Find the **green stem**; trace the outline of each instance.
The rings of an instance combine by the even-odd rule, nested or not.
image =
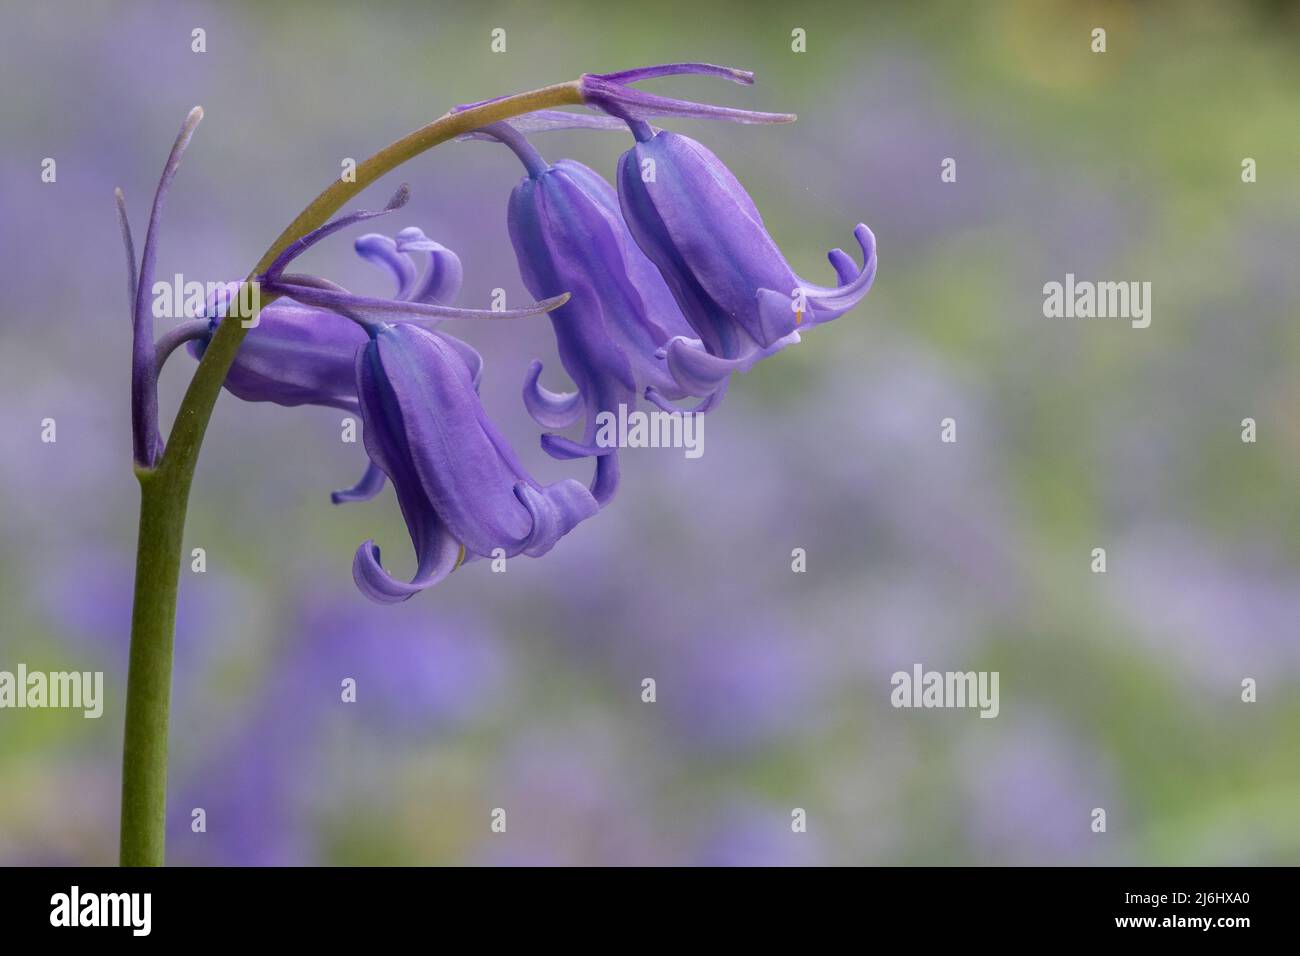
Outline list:
[[[120,861],[123,866],[161,865],[164,858],[164,840],[168,723],[175,612],[182,536],[188,493],[175,497],[159,472],[140,472],[141,502],[124,739]]]
[[[127,693],[122,786],[120,862],[125,866],[163,865],[164,857],[169,708],[176,600],[187,502],[201,443],[221,386],[247,331],[240,319],[232,316],[220,325],[205,350],[173,424],[164,455],[154,469],[136,469],[142,492]],[[391,144],[357,166],[355,182],[334,181],[279,236],[252,271],[249,279],[261,274],[290,243],[322,225],[352,197],[391,170],[432,147],[487,124],[536,110],[583,102],[576,80],[501,99],[443,117]],[[274,299],[266,295],[263,306]]]

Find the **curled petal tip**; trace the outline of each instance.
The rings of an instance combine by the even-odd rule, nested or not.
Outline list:
[[[529,367],[522,392],[524,403],[529,413],[538,424],[548,428],[559,429],[568,427],[576,422],[583,412],[581,392],[557,393],[540,386],[539,379],[543,366],[540,361],[534,360]]]
[[[384,570],[381,560],[380,550],[373,540],[367,540],[360,545],[354,555],[353,568],[353,578],[360,591],[373,602],[383,604],[394,604],[403,602],[418,592],[421,588],[396,580]]]
[[[864,297],[873,284],[878,265],[875,236],[866,225],[860,223],[854,230],[854,235],[863,253],[863,264],[860,270],[846,253],[838,249],[831,250],[828,257],[837,275],[840,285],[833,287],[816,286],[804,283],[802,287],[813,310],[809,318],[809,324],[819,324],[837,317],[855,305]]]
[[[336,505],[354,502],[364,502],[372,499],[380,493],[385,485],[386,475],[378,466],[370,461],[365,472],[356,485],[351,488],[338,490],[331,493],[331,502]]]

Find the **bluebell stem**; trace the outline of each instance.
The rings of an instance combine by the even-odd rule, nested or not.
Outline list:
[[[197,109],[188,116],[170,156],[156,196],[140,272],[136,272],[135,251],[119,190],[118,210],[128,255],[128,298],[133,320],[132,377],[133,458],[141,492],[123,751],[120,860],[123,865],[161,865],[164,861],[169,718],[176,601],[186,512],[196,464],[214,404],[248,330],[239,322],[224,320],[213,333],[183,398],[164,451],[158,426],[156,384],[160,349],[153,342],[142,290],[152,288],[160,207],[181,155],[202,112]],[[267,277],[299,239],[312,235],[353,196],[391,170],[432,147],[483,126],[529,112],[582,102],[577,80],[506,97],[455,115],[447,114],[384,147],[356,166],[356,176],[333,181],[285,228],[253,268],[246,281]],[[374,311],[392,308],[382,300],[363,301],[324,281],[280,275],[274,278],[303,289],[303,305],[338,309],[353,318],[374,322]],[[171,332],[162,341],[169,353],[185,336]],[[421,313],[427,304],[403,303],[402,313]],[[270,293],[267,305],[290,289]],[[469,367],[458,357],[464,376],[470,377]]]
[[[799,338],[798,325],[828,322],[861,300],[875,273],[874,241],[864,225],[856,231],[865,256],[861,270],[838,249],[830,254],[840,285],[824,288],[799,280],[768,235],[752,201],[717,157],[692,140],[652,128],[655,116],[684,116],[766,123],[791,121],[793,116],[745,111],[654,96],[630,86],[641,79],[693,72],[751,83],[752,74],[705,64],[672,64],[579,79],[454,110],[359,163],[354,180],[333,182],[287,227],[248,276],[267,294],[267,308],[252,332],[229,319],[190,322],[154,340],[146,291],[152,289],[162,204],[202,110],[192,110],[175,141],[156,193],[139,268],[120,190],[117,204],[128,258],[128,290],[133,322],[132,373],[133,456],[142,494],[123,763],[122,862],[162,863],[168,715],[176,591],[186,506],[203,433],[221,387],[248,400],[287,405],[314,404],[359,411],[372,468],[357,488],[336,495],[336,501],[368,497],[392,479],[417,555],[417,571],[408,583],[389,575],[372,540],[357,549],[352,572],[360,589],[376,602],[401,602],[472,558],[543,554],[612,497],[617,481],[616,457],[594,445],[595,416],[642,396],[663,406],[691,396],[712,408],[724,392],[729,375]],[[450,306],[460,279],[459,260],[416,230],[361,237],[357,252],[389,269],[398,285],[393,299],[361,296],[319,277],[288,273],[288,265],[309,247],[342,229],[402,206],[405,186],[384,209],[327,220],[361,188],[433,145],[522,115],[517,132],[571,124],[603,129],[606,120],[549,115],[552,106],[589,105],[628,125],[638,144],[620,163],[617,194],[593,171],[567,160],[548,167],[508,126],[497,130],[530,170],[511,200],[510,230],[526,285],[549,298],[525,309],[491,313]],[[555,324],[562,360],[579,387],[571,397],[541,390],[535,362],[526,390],[529,411],[546,427],[564,427],[588,413],[583,441],[545,435],[543,446],[556,457],[595,456],[598,470],[591,490],[568,478],[543,487],[529,475],[482,408],[477,390],[483,360],[468,345],[427,326],[449,318],[509,318],[563,308],[573,290],[583,295]],[[200,360],[164,450],[158,424],[157,379],[161,363],[185,341]],[[655,183],[642,182],[636,172],[647,159],[656,163]],[[430,261],[421,279],[407,256],[424,251]]]

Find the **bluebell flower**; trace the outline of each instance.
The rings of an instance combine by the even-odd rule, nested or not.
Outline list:
[[[840,284],[828,287],[811,283],[796,274],[768,232],[750,196],[718,157],[692,138],[653,128],[647,120],[656,116],[689,116],[757,123],[789,122],[793,115],[749,112],[659,97],[631,88],[632,81],[684,72],[714,75],[747,84],[754,80],[749,72],[702,64],[673,64],[581,78],[586,102],[626,121],[638,143],[620,158],[617,181],[621,207],[632,236],[662,274],[696,337],[675,337],[665,348],[668,366],[679,387],[695,395],[723,385],[732,372],[745,372],[761,359],[800,340],[800,330],[832,320],[856,305],[870,288],[876,271],[875,241],[869,229],[860,223],[854,231],[864,257],[860,268],[840,249],[828,254]]]
[[[282,405],[317,404],[357,411],[355,361],[358,349],[368,340],[364,330],[376,322],[409,322],[436,326],[444,319],[511,319],[542,314],[566,301],[563,295],[517,309],[477,310],[450,306],[460,289],[463,270],[458,256],[414,227],[404,228],[393,238],[378,234],[365,234],[354,243],[358,255],[387,269],[397,285],[392,299],[356,295],[326,279],[284,272],[289,263],[319,241],[357,222],[389,213],[404,205],[410,193],[404,184],[383,210],[355,212],[326,224],[291,244],[259,279],[263,288],[281,298],[266,307],[258,324],[247,334],[224,385],[239,397],[253,401],[271,401]],[[482,374],[482,357],[459,339],[434,331],[462,357],[476,386]],[[220,317],[216,317],[198,337],[206,341]],[[411,256],[422,253],[426,260],[422,274]]]
[[[484,131],[511,147],[528,172],[511,193],[508,209],[508,228],[524,284],[535,297],[571,293],[570,301],[550,314],[561,360],[577,391],[558,395],[540,386],[541,361],[532,362],[523,390],[523,400],[532,417],[545,428],[565,428],[585,418],[581,441],[553,434],[542,435],[542,446],[556,458],[597,457],[596,475],[590,490],[603,507],[614,495],[618,481],[617,449],[596,445],[599,413],[619,414],[620,405],[632,410],[649,389],[670,401],[690,397],[672,378],[662,355],[655,355],[675,337],[691,333],[659,272],[635,244],[624,222],[613,187],[587,165],[565,159],[549,165],[512,124],[498,123]]]
[[[569,296],[562,294],[521,309],[486,312],[453,308],[437,301],[459,288],[460,262],[416,230],[405,230],[391,245],[381,237],[363,237],[359,252],[389,267],[398,282],[398,299],[360,297],[324,279],[284,273],[284,266],[301,251],[364,214],[359,213],[323,227],[287,249],[262,278],[267,288],[307,306],[332,311],[359,324],[367,337],[353,355],[356,406],[363,419],[363,440],[372,465],[356,488],[335,495],[336,502],[372,496],[387,476],[393,483],[416,550],[418,567],[410,582],[397,581],[381,565],[379,548],[370,540],[357,549],[353,577],[364,594],[381,603],[399,602],[438,582],[468,558],[544,554],[570,529],[597,510],[596,502],[582,485],[569,479],[543,488],[527,474],[506,441],[488,418],[477,396],[483,361],[476,351],[458,339],[415,324],[421,318],[510,318],[539,314],[564,304]],[[420,282],[402,258],[409,251],[424,251],[430,258]]]
[[[307,404],[336,408],[357,414],[361,413],[356,391],[356,355],[369,339],[361,324],[329,308],[305,305],[287,297],[272,302],[261,311],[257,325],[248,331],[223,386],[242,401],[269,402],[289,407]],[[453,251],[428,238],[419,228],[409,227],[392,237],[374,233],[361,236],[354,242],[358,254],[388,270],[396,286],[391,309],[393,318],[425,322],[425,317],[396,311],[400,303],[435,306],[448,305],[458,294],[462,276],[461,262]],[[383,472],[371,462],[361,480],[352,488],[331,493],[334,503],[366,500],[377,495],[384,485]],[[221,318],[214,314],[210,319],[177,328],[180,335],[195,334],[188,349],[200,359]],[[482,373],[482,356],[461,341],[445,335],[465,360],[477,385]],[[411,255],[421,254],[427,260],[421,273]],[[531,314],[531,310],[517,310],[514,314]]]
[[[446,339],[415,325],[378,323],[370,327],[370,341],[357,355],[357,378],[365,446],[370,457],[392,481],[416,551],[418,569],[409,584],[393,578],[381,565],[379,549],[371,539],[361,544],[354,561],[354,578],[365,595],[381,603],[399,602],[442,580],[467,557],[539,556],[549,551],[562,536],[599,509],[596,500],[582,484],[569,478],[544,487],[531,478],[481,406],[467,363]]]
[[[404,184],[383,210],[354,212],[332,221],[290,243],[256,280],[280,305],[273,300],[242,342],[225,387],[241,398],[285,405],[317,404],[359,411],[370,465],[357,487],[334,494],[335,502],[370,498],[382,488],[385,474],[393,482],[417,552],[419,567],[411,583],[396,582],[380,565],[378,548],[369,540],[357,551],[353,575],[362,591],[378,602],[400,601],[443,578],[467,557],[546,553],[567,532],[598,509],[594,498],[580,483],[570,480],[543,487],[530,477],[481,407],[477,391],[483,360],[467,343],[415,324],[452,318],[511,318],[540,314],[565,303],[567,293],[517,310],[467,310],[444,304],[460,288],[461,266],[455,255],[414,229],[403,230],[395,240],[373,234],[358,241],[358,253],[388,268],[397,283],[397,298],[385,299],[356,295],[326,279],[286,272],[290,263],[321,240],[359,222],[394,211],[404,205],[410,193]],[[140,468],[154,468],[163,450],[157,415],[157,376],[162,363],[181,343],[192,342],[199,355],[225,314],[184,323],[154,342],[146,292],[152,289],[161,205],[202,111],[196,108],[186,119],[167,162],[156,195],[139,271],[121,190],[116,191],[119,221],[127,254],[129,294],[133,312],[133,423],[135,459]],[[419,278],[409,253],[424,253],[429,260]]]
[[[368,338],[360,324],[331,309],[305,305],[286,296],[267,305],[247,334],[226,377],[224,387],[242,401],[269,402],[289,407],[308,404],[358,411],[355,378],[355,355]],[[427,238],[419,228],[407,227],[394,238],[372,232],[357,239],[354,247],[360,256],[383,267],[393,277],[396,287],[392,302],[449,305],[458,294],[463,269],[455,252]],[[188,350],[199,359],[222,318],[213,313],[195,332]],[[423,253],[428,260],[421,276],[412,258],[411,253]],[[479,360],[477,354],[467,349],[464,354],[468,361]],[[481,373],[481,366],[473,370],[476,377]]]
[[[368,340],[362,324],[379,320],[435,323],[448,318],[512,318],[534,315],[555,307],[561,298],[513,310],[471,310],[449,306],[461,285],[462,267],[457,255],[411,226],[392,238],[372,233],[356,240],[357,253],[387,268],[397,285],[394,299],[355,296],[339,286],[319,278],[284,273],[291,262],[321,240],[345,228],[403,207],[410,193],[404,184],[382,210],[351,212],[292,242],[258,280],[263,289],[280,298],[267,304],[248,331],[223,385],[241,400],[292,406],[312,404],[360,412],[355,383],[356,356]],[[117,211],[127,258],[128,293],[133,316],[132,409],[135,462],[141,467],[152,468],[162,453],[163,442],[158,429],[157,377],[168,357],[183,343],[199,359],[226,313],[219,302],[209,302],[209,317],[183,322],[154,341],[149,295],[152,290],[162,203],[203,110],[197,108],[188,115],[165,166],[155,199],[138,274],[134,244],[121,190],[116,190]],[[372,462],[356,486],[332,494],[335,503],[368,499],[383,489],[383,472]],[[442,336],[465,363],[476,385],[482,372],[482,356],[461,340]],[[410,255],[423,254],[427,261],[421,274]]]

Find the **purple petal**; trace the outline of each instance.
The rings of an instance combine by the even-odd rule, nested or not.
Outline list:
[[[523,397],[524,403],[531,417],[540,425],[547,428],[559,429],[568,427],[576,422],[581,415],[583,410],[580,392],[555,393],[539,385],[539,379],[543,366],[540,361],[535,360],[531,363],[523,388]]]
[[[426,263],[422,278],[409,297],[412,301],[430,303],[452,303],[459,293],[463,278],[463,268],[460,260],[454,251],[429,238],[417,227],[408,227],[397,233],[396,247],[399,252],[409,254],[419,252],[426,254]]]
[[[813,306],[811,324],[817,324],[834,318],[856,305],[872,287],[877,267],[875,237],[865,224],[858,224],[854,233],[863,252],[864,266],[855,276],[849,271],[849,277],[845,278],[845,259],[849,270],[852,270],[852,262],[847,255],[841,252],[842,260],[831,254],[831,260],[842,280],[842,284],[837,287],[826,287],[809,285],[800,280],[800,288],[805,292],[809,304]]]
[[[436,335],[446,344],[453,348],[465,364],[470,374],[473,387],[476,393],[479,391],[484,365],[484,361],[481,355],[471,346],[462,340],[433,329],[432,334]]]
[[[357,238],[354,243],[354,251],[363,258],[386,269],[393,277],[396,287],[394,297],[402,300],[408,299],[417,279],[417,270],[410,257],[399,250],[396,241],[388,236],[376,233],[368,233]]]
[[[705,414],[716,408],[725,396],[730,380],[724,380],[694,407],[683,409],[675,405],[665,396],[653,387],[647,388],[645,392],[645,398],[660,409],[672,413],[685,411],[694,414]]]
[[[689,325],[711,354],[730,359],[747,357],[754,349],[770,345],[794,328],[795,313],[788,309],[797,280],[746,191],[716,155],[695,140],[666,131],[638,144],[619,159],[618,188],[623,214],[634,239],[663,275]],[[755,297],[758,289],[779,290],[787,295],[785,315],[759,313]],[[655,162],[656,182],[646,183],[639,172],[647,159]]]
[[[537,487],[529,481],[519,481],[514,488],[516,497],[526,508],[532,520],[531,530],[521,549],[527,555],[537,557],[544,555],[569,531],[598,510],[598,504],[589,490],[576,481],[566,479],[544,488]]]
[[[725,384],[730,374],[746,372],[762,359],[772,355],[789,345],[798,343],[801,339],[797,330],[765,348],[752,351],[741,357],[729,359],[714,355],[705,350],[699,340],[678,337],[670,341],[664,350],[670,372],[675,380],[690,394],[708,395]],[[788,310],[789,299],[772,293],[774,306]],[[699,410],[707,411],[716,405],[722,396],[717,396],[717,400]]]
[[[593,444],[581,444],[563,436],[552,434],[543,434],[541,438],[541,445],[551,456],[561,460],[571,460],[589,457],[599,457],[611,455],[616,451],[611,447],[603,447]]]
[[[423,538],[418,546],[420,562],[416,573],[410,582],[403,582],[393,577],[382,567],[380,550],[373,540],[368,540],[359,547],[354,557],[353,568],[354,581],[365,596],[377,603],[386,604],[399,603],[446,578],[458,564],[460,547],[441,525],[434,525],[430,536]]]
[[[567,479],[543,488],[531,479],[483,409],[463,357],[446,338],[410,324],[377,327],[369,344],[358,354],[356,370],[367,454],[392,480],[418,556],[419,568],[410,585],[395,581],[380,565],[377,548],[369,541],[357,552],[353,572],[361,589],[377,601],[400,600],[446,576],[455,565],[450,546],[459,541],[468,555],[491,556],[498,547],[507,555],[545,553],[566,533],[599,508],[589,492],[580,483]]]
[[[331,499],[334,504],[350,503],[371,500],[381,492],[385,484],[386,477],[382,469],[370,461],[361,479],[352,488],[336,491],[331,494]]]
[[[355,356],[369,339],[360,325],[330,310],[319,309],[282,299],[267,306],[260,314],[258,324],[250,328],[225,379],[224,388],[243,401],[268,402],[289,407],[310,404],[356,410]],[[200,358],[206,343],[199,341],[191,344],[191,352]]]
[[[841,285],[852,282],[857,276],[859,271],[857,266],[850,256],[841,249],[835,248],[828,251],[828,259],[836,273]]]

